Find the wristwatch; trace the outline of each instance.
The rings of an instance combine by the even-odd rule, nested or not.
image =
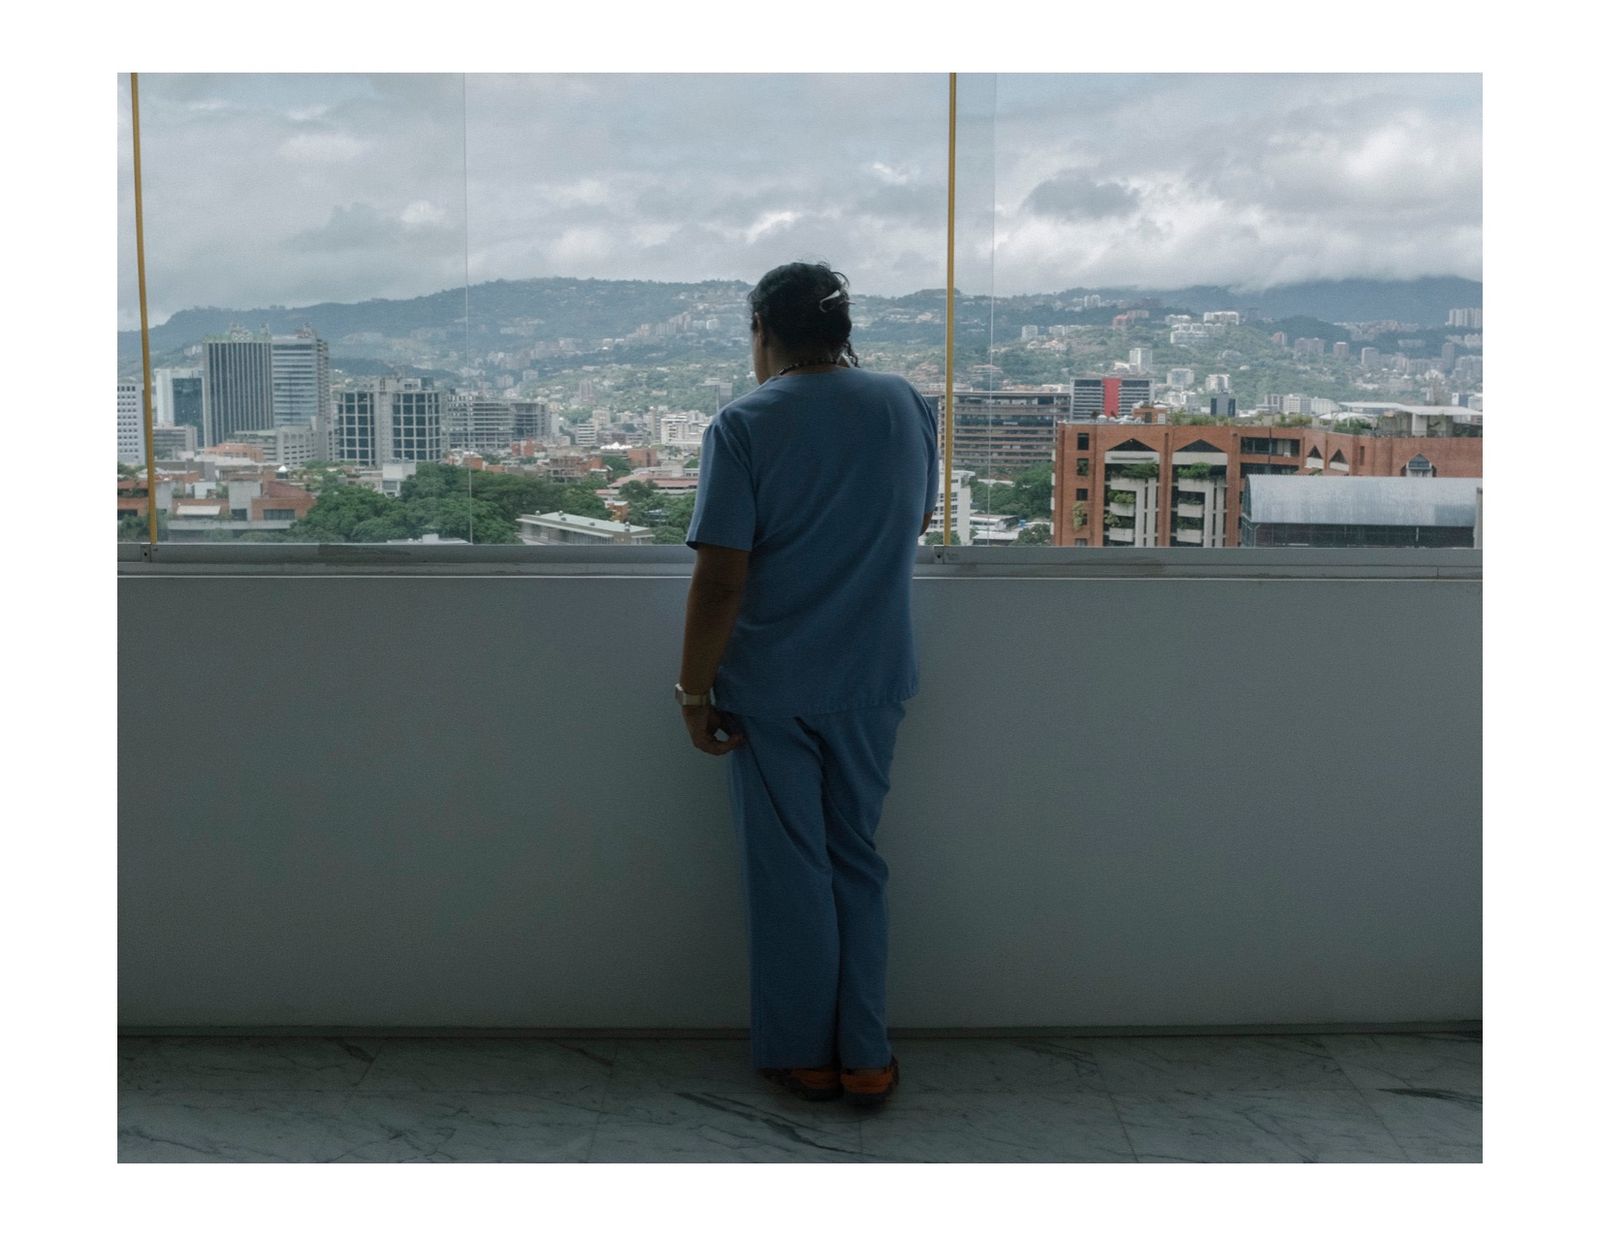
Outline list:
[[[711,703],[711,690],[700,694],[691,694],[684,691],[680,684],[674,684],[674,697],[681,706],[704,706]]]

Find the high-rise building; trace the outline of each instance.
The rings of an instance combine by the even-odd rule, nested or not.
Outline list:
[[[203,428],[203,371],[198,368],[163,367],[154,370],[153,415],[155,424],[163,426],[189,425],[195,427],[197,439]]]
[[[1237,403],[1235,397],[1227,394],[1214,394],[1209,401],[1209,415],[1233,417],[1237,415]]]
[[[1136,347],[1129,350],[1129,360],[1135,369],[1141,372],[1148,372],[1153,366],[1153,349],[1146,347]]]
[[[1348,341],[1336,341],[1332,347],[1332,356],[1336,359],[1347,359],[1350,354],[1350,346]]]
[[[507,451],[513,438],[513,414],[511,401],[480,394],[454,393],[447,398],[444,409],[446,445],[448,450],[465,449],[476,451]]]
[[[392,438],[388,401],[380,398],[380,393],[375,384],[361,384],[339,391],[335,397],[335,416],[333,428],[333,454],[335,459],[370,467],[380,466],[383,461],[381,443]]]
[[[1102,415],[1120,416],[1129,414],[1135,408],[1150,403],[1153,395],[1153,379],[1146,377],[1129,377],[1094,376],[1073,379],[1071,385],[1070,419],[1074,421],[1091,421]]]
[[[273,425],[307,425],[315,418],[326,424],[331,410],[328,344],[307,327],[292,335],[272,338]]]
[[[436,462],[446,454],[444,392],[434,389],[429,379],[382,377],[356,382],[338,392],[333,430],[334,458],[373,467],[401,461]],[[485,401],[497,403],[506,410],[509,426],[509,405],[501,401]],[[469,417],[472,396],[465,397]],[[472,445],[464,438],[462,445]]]
[[[1361,349],[1359,363],[1363,369],[1371,369],[1379,367],[1381,363],[1381,355],[1378,348],[1368,346]]]
[[[1056,424],[1068,416],[1072,397],[1065,391],[1036,388],[995,391],[955,391],[953,412],[954,444],[950,452],[953,466],[976,468],[984,475],[1052,460]],[[945,427],[943,389],[923,390],[922,394],[936,409],[940,451],[944,452]]]
[[[1207,375],[1205,387],[1207,393],[1227,392],[1231,390],[1231,379],[1228,373],[1216,373]]]
[[[271,428],[273,421],[273,390],[272,337],[267,330],[257,334],[234,327],[227,335],[207,338],[204,342],[203,418],[202,445],[211,446],[222,443],[238,430]]]
[[[437,462],[446,454],[446,445],[443,430],[443,392],[434,388],[428,380],[404,379],[388,393],[391,401],[391,421],[390,458],[383,461]]]
[[[512,423],[511,432],[515,440],[535,439],[544,440],[553,437],[552,416],[548,405],[542,401],[524,400],[511,400]]]
[[[1447,327],[1463,327],[1471,329],[1481,329],[1483,324],[1482,309],[1478,308],[1466,308],[1452,309],[1448,311]]]
[[[1175,368],[1168,371],[1166,379],[1166,385],[1179,388],[1191,386],[1195,380],[1195,371],[1191,368]]]
[[[119,462],[137,464],[144,462],[143,417],[143,384],[141,380],[119,379],[117,383],[117,449]]]

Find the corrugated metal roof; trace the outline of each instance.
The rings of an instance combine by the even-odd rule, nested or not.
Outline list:
[[[1434,478],[1249,475],[1247,479],[1249,520],[1255,524],[1340,524],[1412,527],[1417,526],[1473,527],[1476,521],[1476,491],[1483,485],[1482,478]]]

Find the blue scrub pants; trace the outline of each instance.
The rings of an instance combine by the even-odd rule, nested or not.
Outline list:
[[[887,918],[887,864],[874,847],[874,836],[886,794],[898,727],[907,710],[903,703],[775,719],[724,713],[729,731],[744,733],[746,741],[726,756],[733,820],[739,843],[749,942],[751,1046],[754,1067],[883,1067],[892,1059],[886,1024]]]

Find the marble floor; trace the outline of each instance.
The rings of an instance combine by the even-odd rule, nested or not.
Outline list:
[[[122,1037],[119,1041],[119,1162],[1482,1162],[1481,1032],[1024,1038],[894,1038],[902,1085],[882,1109],[862,1111],[840,1101],[806,1102],[757,1077],[750,1065],[747,1040],[734,1038]]]

